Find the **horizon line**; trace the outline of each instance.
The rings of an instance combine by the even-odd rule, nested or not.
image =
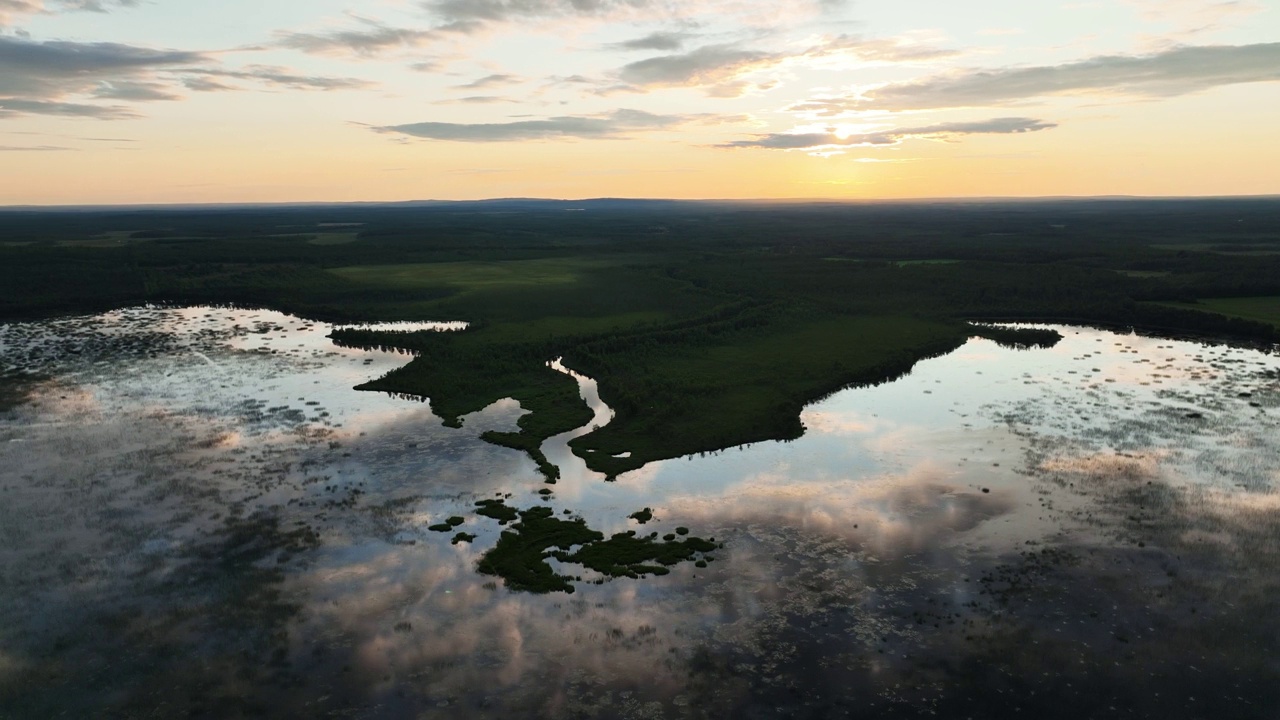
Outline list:
[[[906,198],[688,198],[607,196],[582,198],[527,197],[496,197],[464,199],[362,200],[179,202],[168,202],[0,205],[0,212],[42,211],[131,210],[267,208],[350,206],[462,205],[468,204],[514,202],[545,203],[656,202],[698,204],[819,204],[852,205],[935,203],[1010,203],[1096,201],[1262,200],[1280,200],[1280,193],[1268,194],[1222,195],[1131,195],[1115,194],[1093,195],[995,196],[910,197]]]

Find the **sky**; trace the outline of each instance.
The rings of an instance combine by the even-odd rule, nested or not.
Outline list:
[[[0,205],[421,200],[509,197],[825,198],[844,199],[1132,195],[1181,196],[1280,194],[1280,0],[771,0],[76,0],[0,0]]]

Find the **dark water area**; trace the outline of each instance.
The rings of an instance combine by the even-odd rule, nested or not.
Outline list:
[[[1280,709],[1280,361],[1259,351],[1069,327],[1053,349],[1012,350],[980,338],[890,384],[839,393],[804,410],[805,437],[654,464],[607,483],[568,451],[566,442],[590,427],[549,440],[543,449],[563,474],[550,489],[525,454],[479,441],[484,430],[513,430],[522,410],[506,400],[445,429],[426,403],[350,390],[406,362],[405,356],[337,348],[326,325],[265,311],[141,308],[97,316],[0,326],[0,372],[29,379],[30,400],[0,413],[0,717],[824,718],[829,717],[1276,718]],[[601,533],[714,538],[715,549],[637,579],[607,576],[572,561],[546,560],[574,592],[522,593],[480,567],[507,528],[476,503],[496,499],[521,512],[537,507]],[[577,377],[599,425],[611,418],[589,378]]]

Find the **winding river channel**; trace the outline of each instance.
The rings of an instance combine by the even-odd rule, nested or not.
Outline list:
[[[516,430],[519,404],[504,400],[447,429],[425,403],[350,389],[406,363],[407,356],[339,348],[326,338],[332,327],[278,312],[205,308],[137,308],[98,315],[0,326],[0,368],[33,374],[32,401],[0,413],[0,717],[197,717],[644,718],[797,717],[1280,718],[1280,359],[1261,351],[1067,326],[1053,349],[1013,350],[979,338],[889,384],[845,390],[804,409],[805,437],[651,464],[608,483],[570,453],[566,442],[591,427],[550,439],[543,448],[563,477],[548,487],[527,455],[480,441],[483,430]],[[556,559],[551,566],[574,579],[572,593],[516,593],[477,566],[507,528],[476,512],[478,501],[497,498],[516,510],[543,506],[603,533],[689,533],[724,546],[658,576],[610,579]],[[575,374],[599,425],[610,419],[592,380]],[[466,331],[463,323],[435,323],[420,329]]]

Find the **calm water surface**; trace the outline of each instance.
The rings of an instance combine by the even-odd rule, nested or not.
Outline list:
[[[569,452],[565,443],[585,429],[549,440],[544,450],[564,472],[552,495],[525,455],[478,441],[483,430],[513,430],[522,410],[506,400],[445,429],[426,403],[350,390],[407,362],[407,356],[336,348],[323,324],[265,311],[141,308],[94,316],[0,327],[0,367],[40,373],[32,401],[0,416],[0,717],[100,716],[479,717],[1280,717],[1280,361],[1264,352],[1075,328],[1052,350],[1015,351],[978,339],[890,384],[843,391],[804,410],[805,437],[655,464],[606,483]],[[474,512],[476,500],[500,496],[515,508],[545,505],[603,532],[672,532],[680,525],[724,545],[704,567],[683,563],[663,577],[606,580],[576,565],[551,564],[579,580],[572,594],[518,594],[475,568],[504,528]],[[600,425],[612,417],[589,378],[577,377]],[[427,527],[460,515],[470,544]],[[655,515],[643,528],[627,516],[645,507]],[[441,323],[419,328],[460,332],[466,325]]]

